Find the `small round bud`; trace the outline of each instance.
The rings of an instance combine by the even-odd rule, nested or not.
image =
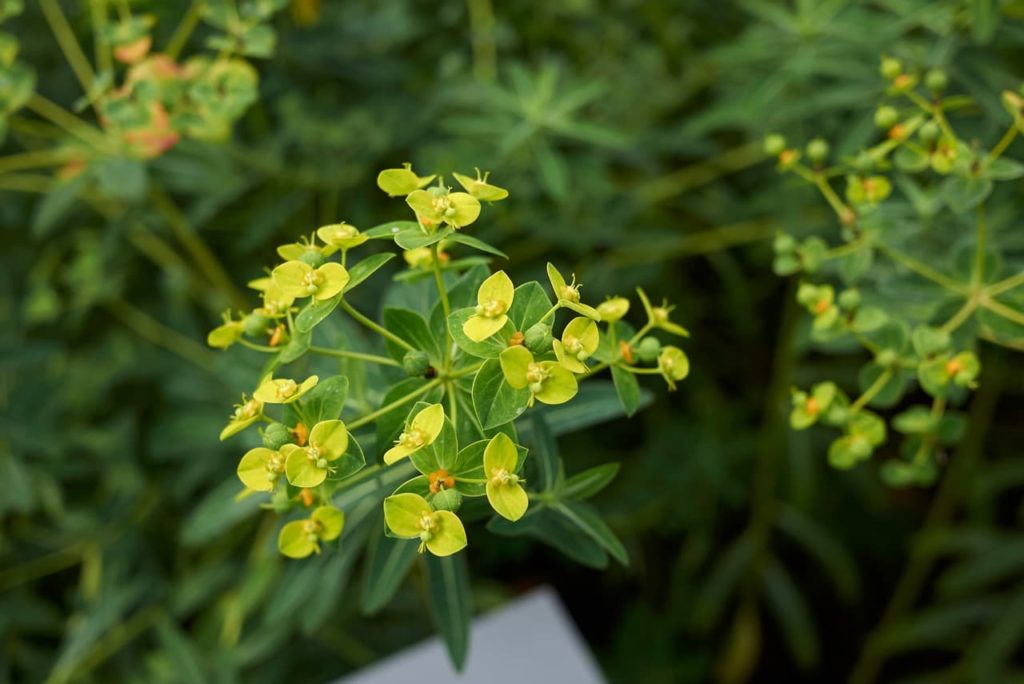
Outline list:
[[[823,138],[815,138],[808,143],[806,147],[806,153],[808,158],[814,162],[821,162],[825,161],[829,153],[829,145]]]
[[[243,329],[246,336],[253,337],[258,337],[266,333],[272,322],[270,318],[259,314],[251,313],[243,319]]]
[[[838,300],[839,306],[845,310],[851,310],[855,309],[860,305],[861,299],[860,292],[856,289],[849,289],[844,291],[839,295]]]
[[[885,105],[878,108],[875,113],[874,122],[877,127],[883,129],[888,129],[895,125],[899,120],[899,115],[895,108]]]
[[[928,89],[936,93],[944,91],[948,85],[948,78],[946,73],[942,69],[934,68],[927,72],[925,79],[925,84]]]
[[[278,450],[285,445],[294,441],[291,433],[286,426],[277,422],[269,424],[264,430],[262,437],[264,447],[273,450]]]
[[[928,121],[922,125],[918,131],[919,139],[926,144],[931,144],[939,137],[941,130],[937,123],[933,121]]]
[[[443,489],[434,494],[431,503],[435,510],[445,510],[454,512],[458,510],[462,502],[462,495],[457,489]]]
[[[544,323],[537,323],[532,326],[525,332],[524,341],[526,348],[533,354],[538,355],[551,351],[553,340],[550,326]]]
[[[641,340],[635,349],[636,354],[642,361],[649,362],[656,360],[661,350],[661,343],[656,337],[647,336]]]
[[[426,374],[430,366],[429,357],[425,352],[418,350],[410,350],[404,356],[402,362],[403,367],[406,373],[411,377],[421,377]]]
[[[796,241],[794,237],[787,233],[779,232],[774,239],[773,245],[774,251],[778,254],[787,254],[792,252],[796,247]]]
[[[317,268],[324,263],[324,258],[322,254],[318,249],[310,248],[305,251],[300,255],[299,260],[315,268]]]
[[[876,354],[875,359],[876,363],[883,368],[892,366],[898,361],[898,354],[892,349],[882,349]]]
[[[782,153],[786,148],[786,141],[785,137],[779,134],[770,134],[765,137],[763,149],[767,155],[776,156]]]
[[[891,57],[886,56],[882,58],[880,65],[880,74],[886,79],[891,81],[898,77],[902,72],[902,65],[899,60]]]

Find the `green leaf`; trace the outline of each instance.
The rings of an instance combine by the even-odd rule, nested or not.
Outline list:
[[[628,554],[621,542],[607,525],[589,505],[578,501],[556,503],[553,508],[567,518],[580,529],[596,541],[609,553],[624,566],[629,564]]]
[[[48,235],[66,216],[71,210],[81,191],[88,181],[90,173],[80,173],[72,178],[55,184],[42,198],[37,204],[32,222],[31,231],[34,237],[42,237]]]
[[[317,325],[330,315],[342,300],[344,293],[342,292],[326,300],[312,300],[295,317],[295,328],[298,332],[303,334],[311,332],[314,328]]]
[[[798,509],[787,505],[782,508],[777,518],[777,523],[780,529],[797,543],[808,555],[812,557],[830,578],[840,598],[849,603],[856,599],[860,592],[860,579],[856,562],[847,549],[832,534],[826,527]]]
[[[471,591],[465,553],[445,557],[427,556],[426,563],[428,586],[427,594],[433,620],[446,646],[453,667],[458,671],[462,670],[469,647],[471,611]]]
[[[578,394],[571,402],[556,406],[545,406],[538,409],[544,415],[551,430],[556,436],[585,429],[623,416],[624,412],[612,382],[590,379],[580,385]],[[641,388],[639,408],[643,408],[650,404],[653,399],[651,392]],[[531,424],[527,423],[520,428],[524,438],[529,434]]]
[[[148,186],[148,181],[146,165],[141,161],[129,158],[113,157],[94,163],[93,170],[99,191],[104,195],[125,202],[138,202],[145,197]]]
[[[483,241],[462,232],[456,231],[448,236],[447,241],[464,245],[499,257],[508,260],[508,256],[503,252]]]
[[[943,196],[950,209],[956,213],[965,213],[973,209],[987,198],[993,188],[993,181],[986,178],[952,176],[943,184]]]
[[[455,430],[450,420],[445,416],[441,431],[432,443],[424,446],[411,455],[412,461],[419,471],[425,475],[440,469],[452,472],[456,465],[458,453],[458,445]],[[412,416],[428,405],[424,403],[417,403],[412,412]]]
[[[496,534],[506,536],[528,536],[550,546],[572,560],[588,567],[599,569],[607,568],[608,562],[608,555],[604,548],[589,535],[584,533],[566,517],[549,508],[536,508],[529,510],[523,518],[513,523],[497,515],[488,523],[487,530]]]
[[[484,429],[492,428],[513,421],[525,411],[530,397],[529,388],[513,389],[505,380],[500,363],[497,359],[491,359],[484,362],[473,382],[472,393],[474,407]]]
[[[347,377],[339,375],[319,381],[317,385],[305,395],[301,401],[302,407],[302,413],[310,423],[307,427],[311,429],[318,423],[322,421],[339,419],[347,398],[349,382]]]
[[[170,618],[166,617],[157,623],[156,633],[163,651],[171,660],[174,664],[176,674],[184,681],[200,684],[210,681],[206,674],[200,650],[197,646]]]
[[[787,572],[775,558],[769,558],[765,564],[762,577],[764,584],[766,603],[780,626],[786,644],[800,669],[809,669],[817,663],[819,658],[819,644],[814,620],[805,600]]]
[[[372,536],[364,569],[361,603],[363,614],[373,615],[389,603],[401,585],[418,555],[418,541],[401,539],[386,536],[382,533]]]
[[[362,232],[372,239],[392,239],[397,235],[403,231],[408,231],[412,229],[421,229],[417,221],[391,221],[371,228]]]
[[[616,477],[621,465],[613,462],[597,466],[586,470],[566,479],[560,494],[561,498],[574,499],[586,499],[596,494],[605,488]]]
[[[429,232],[425,230],[417,223],[413,223],[412,226],[407,226],[401,229],[398,233],[394,234],[395,243],[404,250],[410,250],[432,245],[442,240],[450,238],[455,231],[452,227],[448,226]]]
[[[376,439],[377,451],[379,458],[392,445],[398,436],[413,405],[411,401],[405,404],[385,413],[376,420]],[[407,378],[398,382],[389,388],[381,400],[380,406],[386,406],[404,397],[428,383],[425,378]],[[439,386],[420,398],[420,402],[435,403],[440,401],[442,391]]]
[[[439,365],[443,356],[437,342],[432,334],[426,321],[420,314],[408,309],[388,307],[384,309],[383,316],[384,327],[419,350],[424,351],[435,365]],[[405,355],[406,350],[388,339],[387,346],[392,356],[399,360]]]
[[[360,261],[348,269],[350,279],[346,286],[344,291],[348,292],[372,275],[384,265],[397,255],[391,252],[385,252],[372,255]]]
[[[535,281],[531,281],[516,288],[512,305],[508,313],[509,318],[512,322],[515,330],[523,332],[538,322],[545,313],[552,308],[552,303],[543,287]]]
[[[281,350],[278,355],[277,360],[278,364],[287,364],[299,358],[305,354],[311,343],[311,330],[303,331],[299,330],[295,330],[287,344]]]
[[[610,366],[614,386],[620,402],[627,417],[630,417],[635,414],[640,404],[640,387],[635,375],[626,370],[618,364]]]
[[[181,542],[186,546],[193,547],[208,544],[235,525],[253,516],[261,510],[259,505],[266,499],[258,496],[250,496],[238,501],[234,501],[234,496],[242,487],[233,473],[229,478],[213,489],[194,507],[181,528]]]
[[[447,320],[448,329],[457,346],[466,353],[479,358],[488,359],[497,358],[500,353],[508,347],[508,341],[515,332],[515,327],[510,320],[506,322],[503,328],[493,335],[483,341],[477,342],[469,338],[463,331],[463,326],[468,319],[475,314],[475,307],[467,307],[453,312]]]
[[[548,491],[555,487],[559,479],[561,468],[557,443],[542,413],[538,411],[532,414],[529,424],[532,428],[530,443],[532,445],[530,462],[536,474],[535,478],[541,491]]]

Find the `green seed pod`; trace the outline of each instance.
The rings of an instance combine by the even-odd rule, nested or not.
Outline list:
[[[925,144],[931,144],[939,137],[941,130],[937,123],[933,121],[928,121],[922,125],[918,131],[919,139]]]
[[[524,343],[527,349],[533,354],[538,355],[551,351],[553,342],[550,326],[544,323],[537,323],[529,328],[525,333],[524,339]]]
[[[258,337],[266,333],[272,322],[270,318],[259,314],[251,313],[243,319],[243,329],[246,336],[251,337]]]
[[[640,341],[635,350],[638,357],[645,362],[654,362],[658,357],[661,350],[661,345],[659,340],[655,337],[647,336]]]
[[[814,162],[821,162],[825,161],[829,153],[829,145],[823,138],[815,138],[808,143],[806,147],[806,153],[808,158]]]
[[[405,372],[411,377],[421,377],[425,375],[430,367],[429,358],[425,352],[418,350],[413,350],[406,353],[403,358],[402,363]]]
[[[767,155],[776,156],[783,152],[786,148],[786,141],[785,137],[779,134],[770,134],[765,137],[763,149]]]
[[[435,510],[445,510],[455,512],[460,508],[462,501],[462,495],[457,489],[442,489],[433,496],[431,503]]]
[[[887,56],[882,58],[880,65],[880,73],[886,80],[893,80],[899,76],[902,72],[902,63],[897,59]]]
[[[874,118],[874,122],[877,127],[883,129],[889,129],[899,121],[899,114],[893,107],[885,105],[877,108]]]
[[[319,268],[324,262],[324,258],[321,252],[317,249],[313,248],[314,249],[308,249],[300,255],[299,260],[315,268]]]
[[[791,234],[780,232],[776,234],[773,243],[773,247],[776,254],[787,254],[792,253],[795,249],[797,244],[795,239]]]
[[[948,78],[946,73],[942,69],[934,68],[927,72],[925,79],[925,84],[928,89],[936,93],[944,91],[948,85]]]
[[[293,436],[287,427],[281,423],[274,422],[268,425],[264,430],[262,435],[264,447],[277,451],[286,444],[293,443]]]

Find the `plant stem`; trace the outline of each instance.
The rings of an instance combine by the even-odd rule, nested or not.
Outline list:
[[[661,375],[661,370],[657,368],[653,368],[635,367],[627,365],[622,365],[623,369],[630,373],[638,375]]]
[[[1024,313],[1015,310],[995,300],[984,298],[981,303],[983,307],[1002,317],[1024,327]]]
[[[376,355],[346,350],[342,350],[311,346],[308,350],[313,353],[340,358],[351,359],[363,361],[376,364],[397,367],[401,367],[400,363],[392,358]]]
[[[640,202],[646,205],[659,203],[699,186],[709,183],[724,175],[761,163],[765,157],[760,143],[753,142],[721,153],[710,159],[704,160],[659,177],[636,187],[633,192]]]
[[[963,305],[941,328],[942,332],[951,333],[964,323],[977,308],[977,302],[972,298],[966,301]]]
[[[159,186],[153,186],[150,197],[155,207],[163,217],[177,239],[195,261],[206,278],[213,285],[238,308],[244,308],[247,303],[245,298],[234,285],[226,270],[214,253],[192,226],[190,221]]]
[[[445,378],[451,380],[470,375],[478,371],[482,366],[484,362],[480,362],[471,366],[453,371],[445,375]]]
[[[6,591],[11,588],[60,571],[72,567],[81,561],[84,549],[89,545],[84,542],[79,542],[59,550],[31,560],[18,565],[5,568],[0,574],[0,592]]]
[[[26,104],[26,108],[38,114],[93,147],[101,150],[106,147],[107,141],[101,132],[84,121],[38,93],[34,93]]]
[[[989,153],[984,161],[984,165],[988,165],[1000,157],[1014,140],[1018,133],[1018,128],[1015,121],[1010,126],[1006,132],[993,149]]]
[[[984,278],[986,240],[987,240],[984,204],[978,204],[977,213],[976,238],[976,252],[971,277],[971,282],[972,286],[976,286],[982,282]]]
[[[89,62],[71,28],[57,0],[38,0],[39,5],[65,57],[86,94],[91,94],[92,87],[95,75]]]
[[[343,298],[339,306],[358,322],[369,329],[377,333],[408,351],[416,351],[415,347],[393,333],[387,330],[366,316],[359,312],[350,304]]]
[[[967,422],[969,433],[948,466],[937,494],[925,519],[922,532],[916,538],[923,539],[929,531],[945,528],[952,519],[962,494],[962,487],[972,482],[970,476],[976,462],[983,454],[983,445],[999,396],[1004,375],[998,364],[986,363],[986,378],[973,400]],[[916,543],[911,546],[907,563],[892,595],[877,625],[867,637],[859,658],[849,679],[849,684],[870,684],[876,681],[887,657],[885,649],[886,630],[912,608],[920,595],[931,573],[932,557],[924,544]]]
[[[34,150],[0,157],[0,174],[5,174],[9,172],[44,167],[57,166],[65,162],[72,155],[69,150],[62,148],[53,148],[49,149]]]
[[[157,605],[152,605],[141,610],[130,618],[118,624],[104,634],[94,647],[79,660],[66,667],[62,667],[63,661],[59,660],[44,684],[62,684],[76,679],[94,668],[134,639],[141,635],[166,615],[163,609]]]
[[[1024,271],[1012,276],[991,285],[984,290],[984,294],[990,297],[995,296],[1024,284]]]
[[[8,174],[0,177],[0,191],[5,190],[20,192],[26,192],[44,194],[48,193],[52,188],[54,183],[52,177],[35,174]]]
[[[193,0],[188,10],[181,20],[168,42],[164,50],[165,54],[175,61],[199,22],[200,18],[200,11],[199,3],[195,0]]]
[[[440,267],[439,248],[438,243],[434,243],[431,247],[432,257],[432,268],[435,282],[438,292],[444,314],[445,322],[445,333],[443,343],[443,365],[445,370],[449,368],[452,342],[447,326],[447,322],[451,312],[450,304]]]
[[[347,425],[349,430],[353,430],[368,424],[385,414],[410,402],[416,398],[428,392],[442,383],[441,378],[437,378],[404,396],[378,409],[355,420]]]
[[[110,45],[102,37],[108,22],[108,0],[92,0],[91,4],[92,14],[94,53],[94,58],[100,72],[110,72],[114,69]]]
[[[921,276],[953,291],[963,294],[968,292],[967,285],[951,278],[920,261],[882,244],[878,244],[877,248],[888,257]]]
[[[849,412],[854,413],[859,411],[871,401],[885,386],[891,379],[893,375],[893,369],[886,369],[876,379],[853,404],[850,405]]]

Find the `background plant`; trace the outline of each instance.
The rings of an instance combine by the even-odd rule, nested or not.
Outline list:
[[[626,420],[566,436],[559,443],[569,474],[615,459],[632,464],[593,499],[630,553],[630,566],[596,573],[515,538],[480,544],[468,558],[474,577],[474,608],[484,610],[537,581],[554,582],[612,680],[695,681],[783,677],[796,681],[843,679],[859,659],[870,664],[862,681],[914,678],[948,668],[963,680],[968,661],[1011,662],[990,644],[1003,644],[1015,590],[1020,385],[1011,359],[986,343],[979,347],[983,381],[966,409],[968,429],[933,490],[891,489],[870,466],[838,474],[824,457],[835,434],[823,429],[789,431],[790,387],[808,388],[828,377],[853,392],[864,354],[813,351],[791,281],[771,274],[772,240],[778,230],[837,239],[836,217],[813,187],[780,179],[761,151],[764,134],[781,130],[792,141],[826,138],[839,160],[877,141],[873,106],[884,95],[877,57],[885,52],[916,68],[945,68],[954,94],[969,93],[979,105],[955,115],[959,135],[991,144],[1008,122],[998,94],[1018,87],[1019,22],[1014,3],[879,1],[872,2],[516,4],[318,3],[301,1],[274,16],[275,58],[256,60],[261,92],[223,144],[186,140],[146,164],[148,182],[160,186],[236,282],[260,277],[273,247],[340,216],[361,227],[394,210],[384,194],[367,192],[376,170],[412,160],[417,168],[466,169],[485,162],[515,194],[476,235],[508,252],[519,278],[544,281],[548,260],[579,276],[592,303],[639,285],[680,305],[674,316],[700,327],[686,349],[696,362],[685,387]],[[274,549],[273,524],[257,513],[234,517],[238,447],[210,445],[240,387],[249,389],[259,369],[220,359],[198,344],[232,300],[200,276],[190,255],[158,268],[132,242],[181,244],[148,197],[127,216],[105,215],[78,200],[44,237],[27,231],[54,177],[44,168],[5,171],[0,217],[3,228],[4,393],[2,462],[8,480],[34,483],[3,491],[2,613],[19,617],[3,627],[4,664],[16,679],[45,680],[56,662],[77,680],[174,680],[171,663],[186,663],[190,680],[328,678],[386,654],[432,631],[424,606],[425,578],[416,571],[372,621],[361,614],[364,567],[326,568],[324,556],[290,565]],[[34,68],[40,93],[71,111],[83,93],[35,3],[3,27],[22,43],[18,60]],[[154,14],[154,52],[164,47],[191,3],[132,1],[133,14]],[[60,3],[85,53],[92,56],[92,3]],[[36,290],[53,290],[63,313],[50,323],[27,315]],[[325,571],[335,577],[328,618],[304,610]],[[352,292],[353,305],[377,318],[383,274]],[[989,212],[989,225],[1010,264],[1022,246]],[[200,22],[181,54],[208,53],[204,41],[220,31]],[[982,573],[973,584],[938,583],[935,568]],[[9,130],[4,156],[42,144]]]

